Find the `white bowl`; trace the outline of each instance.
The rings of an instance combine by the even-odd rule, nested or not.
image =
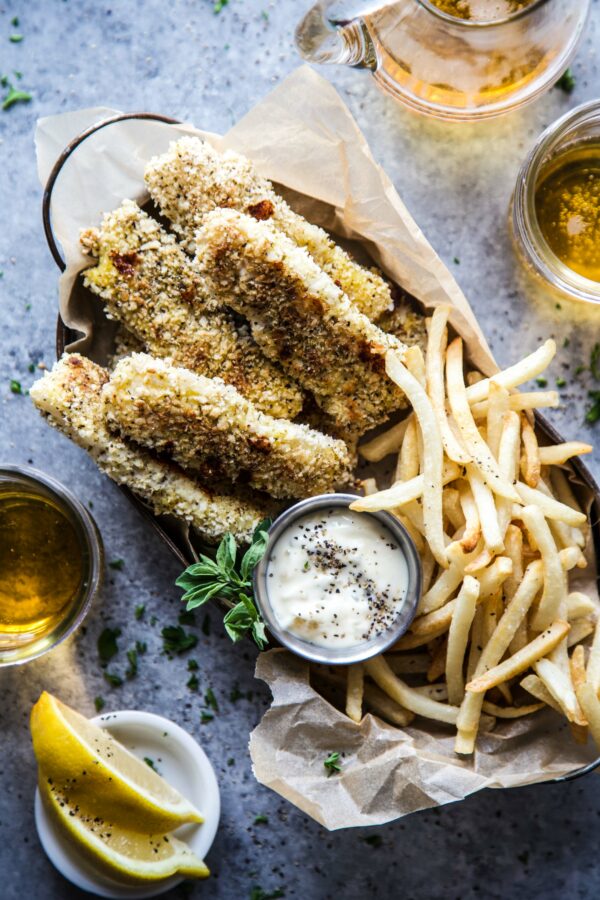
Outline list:
[[[181,826],[174,834],[187,842],[198,857],[204,858],[213,843],[220,817],[220,796],[217,780],[209,759],[195,740],[177,724],[163,717],[147,712],[124,710],[96,717],[91,721],[107,730],[128,749],[138,757],[152,759],[161,775],[203,814],[204,823]],[[149,898],[163,893],[185,880],[182,875],[139,886],[124,885],[100,872],[88,860],[69,837],[63,834],[43,805],[37,789],[35,797],[35,821],[41,843],[49,859],[64,877],[83,890],[106,898]]]

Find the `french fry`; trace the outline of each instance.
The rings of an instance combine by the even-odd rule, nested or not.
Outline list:
[[[507,390],[492,379],[489,388],[489,399],[487,405],[487,442],[494,457],[498,460],[499,456],[500,440],[502,435],[504,415],[510,409],[509,402],[509,394]]]
[[[443,491],[442,506],[444,517],[448,519],[455,531],[465,526],[465,519],[461,505],[458,489],[448,487]]]
[[[378,489],[377,483],[375,478],[369,478],[363,479],[360,483],[360,487],[361,487],[365,496],[368,496],[372,494],[377,493]]]
[[[510,524],[506,530],[505,539],[505,554],[510,558],[513,565],[513,572],[505,581],[503,586],[505,599],[508,603],[514,596],[523,578],[523,535],[521,530],[518,526]],[[510,653],[513,654],[526,645],[528,641],[527,621],[525,617],[519,625],[509,646]]]
[[[566,576],[559,557],[555,542],[542,512],[537,506],[527,506],[522,509],[520,514],[527,530],[532,536],[540,552],[544,569],[544,591],[537,610],[532,620],[532,627],[538,631],[543,631],[557,616],[561,602],[566,597],[567,589]]]
[[[448,637],[446,657],[446,681],[448,688],[448,698],[450,703],[457,706],[461,703],[464,693],[463,663],[472,623],[475,614],[480,587],[479,582],[468,575],[464,580],[456,601],[456,605],[450,626]]]
[[[572,546],[562,549],[559,553],[559,558],[563,569],[567,572],[576,567],[580,568],[584,568],[587,566],[587,562],[579,547]]]
[[[400,422],[383,432],[364,444],[358,447],[358,451],[361,456],[368,461],[373,462],[378,462],[394,452],[398,452],[401,446],[403,438],[409,423],[413,419],[412,414]]]
[[[429,667],[430,661],[428,655],[424,653],[414,654],[397,654],[391,653],[386,655],[386,660],[394,674],[425,674]]]
[[[419,442],[418,425],[414,416],[412,416],[404,436],[398,458],[398,462],[396,472],[396,480],[407,482],[419,475],[420,468],[419,451]]]
[[[426,360],[427,391],[431,401],[437,420],[445,452],[448,458],[459,464],[470,462],[471,457],[455,435],[449,424],[446,411],[444,379],[444,362],[447,343],[447,324],[450,307],[445,305],[436,308],[431,318],[428,322],[428,338]]]
[[[476,611],[471,630],[471,638],[469,648],[469,653],[467,663],[467,680],[471,679],[477,667],[483,647],[483,641],[482,637],[485,612],[483,606],[478,606]]]
[[[447,701],[448,697],[448,692],[447,685],[442,683],[437,683],[435,684],[428,684],[414,687],[413,690],[423,695],[440,702]]]
[[[447,638],[445,635],[439,643],[432,657],[426,676],[428,682],[434,682],[441,677],[445,670],[445,666],[447,646]]]
[[[380,491],[376,494],[367,497],[359,498],[351,504],[350,509],[361,511],[392,510],[405,504],[418,499],[424,494],[424,475],[421,474],[407,482],[398,482],[388,489]],[[442,486],[459,477],[460,471],[456,463],[446,463],[442,471]],[[441,512],[441,500],[440,502],[440,514]]]
[[[413,713],[405,709],[393,700],[383,691],[373,684],[365,684],[364,701],[369,710],[379,716],[384,720],[398,727],[403,728],[408,727],[415,717]]]
[[[404,393],[411,404],[421,432],[427,438],[423,442],[423,458],[422,467],[423,487],[423,515],[426,535],[431,552],[438,563],[444,568],[448,566],[443,535],[442,492],[443,447],[436,416],[430,400],[421,384],[404,366],[394,351],[389,351],[386,355],[386,373]]]
[[[578,534],[579,530],[561,521],[554,519],[549,519],[549,526],[558,546],[564,549],[578,544]],[[537,489],[549,497],[553,498],[553,493],[546,480],[541,476],[537,485]]]
[[[420,716],[450,724],[455,724],[458,716],[458,708],[445,703],[441,703],[421,694],[410,687],[393,673],[384,658],[380,656],[366,661],[364,665],[367,673],[384,692],[403,707]]]
[[[570,663],[571,679],[575,690],[586,681],[585,651],[582,644],[578,644],[574,649],[570,659]]]
[[[441,607],[450,597],[463,580],[465,567],[476,556],[478,548],[467,554],[459,548],[460,552],[454,555],[453,550],[453,545],[449,545],[448,552],[451,557],[449,568],[442,571],[428,591],[422,595],[417,608],[417,615],[424,615]]]
[[[409,632],[405,634],[392,646],[391,650],[395,652],[400,651],[412,650],[424,646],[445,633],[447,629],[444,626],[437,634],[416,634]]]
[[[575,620],[598,612],[597,605],[584,593],[577,591],[573,591],[568,594],[567,599],[567,612],[569,621]]]
[[[512,574],[512,562],[508,557],[500,556],[495,559],[492,564],[478,574],[478,578],[480,585],[480,592],[479,597],[480,603],[492,597],[505,581]]]
[[[548,628],[515,654],[489,670],[480,676],[476,676],[467,684],[466,689],[474,693],[482,693],[494,686],[520,674],[550,652],[568,633],[570,627],[567,622],[557,620]]]
[[[466,466],[466,472],[468,481],[476,507],[485,545],[491,554],[497,554],[502,552],[504,548],[504,543],[500,528],[494,495],[484,480],[478,468],[471,464]]]
[[[420,532],[414,525],[411,519],[407,516],[396,513],[395,516],[409,534],[419,554],[424,552],[426,545]]]
[[[535,377],[545,370],[552,360],[556,352],[556,343],[550,338],[544,344],[531,354],[512,366],[492,376],[495,383],[508,389],[514,388]],[[488,399],[490,378],[487,378],[468,387],[467,392],[468,399],[471,404]]]
[[[403,363],[407,369],[417,380],[422,387],[426,389],[426,371],[425,360],[421,348],[415,344],[407,348],[404,352],[402,359]]]
[[[463,442],[489,488],[497,494],[518,503],[519,497],[513,486],[503,478],[498,464],[478,430],[470,410],[463,374],[463,347],[461,338],[457,338],[449,345],[446,356],[446,370],[448,399],[453,416],[459,430]],[[479,384],[472,386],[469,390],[477,389]]]
[[[580,442],[565,442],[558,445],[539,447],[539,457],[541,465],[562,465],[574,457],[591,453],[593,449],[591,445]]]
[[[441,633],[449,628],[456,609],[457,598],[448,602],[438,609],[425,615],[415,618],[410,628],[411,634],[420,635],[432,634],[437,636]]]
[[[508,409],[516,412],[520,412],[543,408],[557,408],[560,404],[560,397],[557,391],[547,391],[545,392],[521,392],[509,395]],[[471,404],[471,409],[473,416],[476,421],[486,418],[488,414],[489,404],[489,400],[486,400]],[[490,383],[497,383],[494,377]]]
[[[584,512],[581,508],[573,492],[570,482],[562,468],[558,467],[552,467],[550,477],[552,486],[555,494],[562,503],[569,506],[577,512]],[[586,532],[589,527],[586,516],[586,524],[572,529],[573,542],[583,549],[586,544]]]
[[[570,722],[580,725],[588,724],[581,712],[569,672],[569,676],[551,660],[542,658],[533,663],[533,669],[557,702]]]
[[[476,548],[481,536],[481,525],[478,510],[472,493],[467,483],[461,481],[459,489],[459,500],[465,521],[465,530],[462,538],[460,542],[461,548],[467,553],[472,551]]]
[[[531,488],[537,488],[540,479],[541,467],[540,453],[535,431],[525,416],[521,417],[521,430],[524,452],[522,464],[522,473],[525,483]]]
[[[595,625],[594,637],[591,646],[586,671],[586,681],[592,685],[595,692],[600,693],[600,619]]]
[[[520,683],[521,687],[533,696],[563,716],[563,710],[538,676],[532,673],[523,678]]]
[[[596,745],[600,748],[600,702],[593,685],[588,681],[584,684],[579,686],[576,692],[578,702],[589,727],[589,730]]]
[[[557,520],[576,527],[586,523],[586,517],[584,513],[579,512],[547,495],[540,490],[531,488],[520,480],[515,486],[524,504],[529,505],[537,505],[545,517]]]
[[[362,664],[359,663],[348,667],[347,672],[346,699],[346,715],[359,724],[362,718],[362,713],[364,690],[364,672]]]
[[[421,558],[422,570],[422,594],[425,594],[429,590],[435,569],[437,565],[427,545],[426,544],[424,553]]]
[[[569,648],[583,640],[595,631],[595,620],[588,618],[582,618],[572,622],[571,631],[568,636],[567,641],[567,647]]]
[[[544,702],[540,702],[533,704],[525,705],[517,707],[513,706],[509,707],[505,707],[499,706],[488,701],[484,701],[482,705],[483,711],[498,718],[505,718],[510,719],[522,717],[533,714],[541,709],[545,706]]]

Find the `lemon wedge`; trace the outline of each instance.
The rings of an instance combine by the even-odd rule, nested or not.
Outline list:
[[[94,813],[102,819],[118,823],[123,828],[150,834],[170,831],[185,823],[203,821],[201,814],[157,773],[127,750],[104,729],[100,728],[47,692],[43,692],[32,710],[30,723],[34,750],[41,772],[58,789],[67,794],[70,802]]]
[[[190,848],[172,835],[163,833],[145,834],[116,825],[113,820],[85,811],[73,800],[68,791],[57,788],[46,775],[40,775],[39,786],[42,801],[48,811],[75,841],[88,858],[114,877],[123,882],[137,884],[161,880],[176,874],[197,878],[207,878],[210,873],[204,862],[194,855]]]

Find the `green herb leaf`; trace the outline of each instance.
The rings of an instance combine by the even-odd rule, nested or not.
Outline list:
[[[600,420],[600,391],[588,391],[588,397],[593,401],[585,416],[585,421],[590,424],[594,424]]]
[[[244,696],[237,685],[235,685],[230,692],[229,698],[232,703],[236,702]]]
[[[566,380],[562,377],[558,377],[556,380],[556,386],[560,388],[565,387],[567,383]]]
[[[214,14],[219,14],[227,4],[228,4],[229,0],[213,0],[213,10]]]
[[[234,572],[237,553],[237,547],[235,539],[231,533],[227,533],[222,540],[217,550],[216,557],[216,563],[220,570],[225,576],[229,576]]]
[[[154,760],[148,757],[144,757],[143,759],[146,764],[154,771],[157,772],[157,770],[155,766]]]
[[[267,892],[263,890],[260,886],[254,885],[251,889],[249,897],[249,900],[276,900],[285,896],[283,889],[278,888],[273,891]]]
[[[136,650],[138,654],[143,655],[147,652],[147,644],[148,643],[137,640],[135,646]]]
[[[188,611],[195,609],[217,595],[236,604],[224,617],[225,631],[235,643],[249,632],[261,650],[267,643],[265,627],[249,594],[251,587],[251,573],[264,554],[268,544],[268,532],[271,522],[267,519],[261,522],[254,531],[251,544],[242,559],[239,574],[236,570],[237,549],[235,540],[230,533],[225,536],[217,549],[215,562],[206,556],[201,556],[199,561],[188,567],[175,581],[185,592],[182,598]],[[204,618],[203,631],[208,634],[209,619]]]
[[[268,824],[269,820],[268,818],[269,817],[264,814],[260,814],[254,817],[254,823],[255,825],[264,824]]]
[[[571,69],[567,68],[563,74],[556,83],[556,87],[564,91],[565,93],[570,94],[573,92],[576,82]]]
[[[14,379],[10,379],[10,388],[11,392],[15,394],[22,395],[23,391],[21,383]]]
[[[217,700],[213,691],[210,686],[205,693],[205,702],[207,706],[218,712],[219,708]]]
[[[140,604],[135,607],[134,616],[135,614],[135,619],[139,621],[143,618],[145,610],[145,604]]]
[[[123,683],[123,679],[117,673],[104,672],[104,677],[108,684],[112,687],[120,687]]]
[[[227,759],[227,766],[231,766],[230,767],[235,765],[235,758],[231,757]]]
[[[105,705],[105,701],[103,697],[102,696],[98,696],[94,698],[94,703],[96,711],[99,713],[104,709]]]
[[[204,724],[213,720],[214,718],[214,714],[208,711],[202,709],[201,714],[201,723]]]
[[[14,16],[11,20],[10,24],[14,27],[18,27],[19,25],[19,20],[18,16]]]
[[[124,563],[125,565],[124,559],[119,558],[111,561],[108,564],[111,569],[115,570],[120,571],[124,568]]]
[[[196,646],[198,639],[195,635],[185,632],[181,626],[168,626],[162,629],[161,634],[163,641],[163,649],[168,654],[180,654]]]
[[[125,674],[127,679],[129,680],[133,678],[137,675],[138,671],[138,655],[137,650],[132,648],[133,649],[128,650],[126,654],[129,664]]]
[[[195,625],[195,616],[193,612],[189,610],[185,610],[179,613],[178,620],[179,624],[184,625]]]
[[[121,628],[114,629],[107,626],[99,636],[97,643],[98,653],[102,664],[106,664],[117,654],[118,650],[117,638],[121,635]]]
[[[24,35],[15,33],[10,35],[9,40],[10,42],[15,43],[19,43],[23,41],[23,36]]]
[[[548,382],[546,378],[542,376],[541,376],[535,379],[536,383],[539,387],[546,387]]]
[[[187,663],[187,667],[188,671],[193,672],[198,671],[199,667],[197,660],[193,659],[189,659]]]
[[[192,691],[196,692],[198,691],[199,683],[198,677],[194,674],[192,674],[185,685]]]
[[[341,771],[340,754],[339,752],[331,752],[327,758],[323,762],[324,767],[328,769],[328,774],[329,776],[335,772],[337,773]]]
[[[31,101],[32,97],[30,93],[16,89],[8,82],[8,93],[2,103],[2,109],[6,111],[16,104],[21,102],[26,103]]]

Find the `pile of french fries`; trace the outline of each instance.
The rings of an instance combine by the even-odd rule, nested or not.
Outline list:
[[[566,716],[576,741],[585,742],[589,732],[600,747],[600,632],[596,602],[580,592],[569,590],[569,572],[586,566],[587,517],[578,504],[562,466],[574,456],[592,451],[590,445],[572,442],[549,447],[539,446],[533,424],[533,409],[559,405],[555,391],[518,392],[518,386],[543,373],[557,350],[551,340],[515,365],[488,379],[476,371],[464,373],[462,339],[447,340],[449,307],[439,307],[428,321],[427,354],[412,346],[401,358],[391,350],[386,357],[387,373],[408,397],[413,411],[407,418],[361,447],[362,456],[373,462],[397,452],[395,480],[389,489],[379,491],[371,478],[364,483],[365,494],[352,505],[359,511],[388,510],[397,516],[412,536],[422,560],[423,590],[411,628],[388,653],[347,669],[346,713],[359,722],[365,706],[398,726],[407,726],[416,715],[456,726],[455,752],[472,755],[482,723],[488,731],[497,719],[517,718],[549,706]],[[594,633],[589,651],[581,642]]]

